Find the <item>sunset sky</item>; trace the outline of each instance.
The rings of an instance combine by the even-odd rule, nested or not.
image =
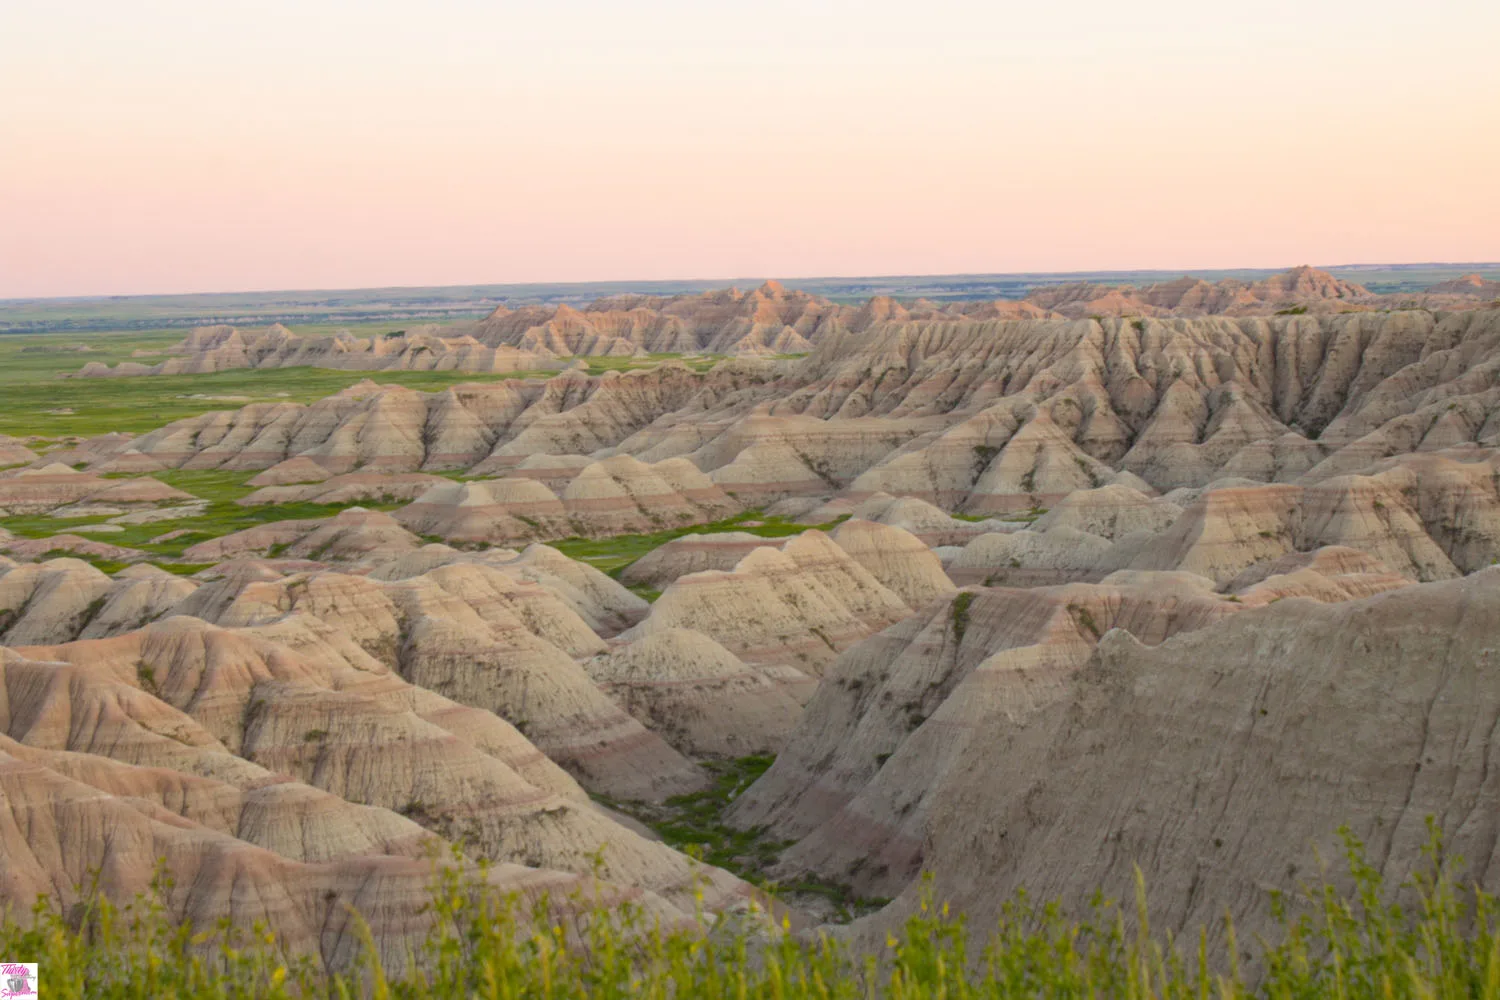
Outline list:
[[[1500,1],[1364,0],[955,2],[678,0],[506,2],[0,2],[0,297],[535,281],[892,274],[1500,259]]]

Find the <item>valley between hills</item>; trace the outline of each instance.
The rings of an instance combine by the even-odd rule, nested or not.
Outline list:
[[[1190,935],[1230,914],[1246,937],[1272,925],[1271,890],[1294,891],[1313,856],[1337,857],[1343,825],[1394,882],[1418,867],[1433,819],[1477,886],[1500,888],[1500,555],[1500,285],[1477,276],[1392,295],[1301,267],[1257,280],[1053,284],[1016,301],[835,300],[778,285],[507,308],[475,320],[354,330],[265,326],[6,337],[0,459],[0,903],[68,912],[92,884],[118,900],[147,892],[164,864],[172,919],[268,926],[286,946],[337,970],[356,963],[363,917],[379,956],[396,966],[431,932],[432,856],[454,856],[500,890],[630,904],[666,926],[747,919],[769,907],[799,934],[830,927],[857,947],[875,947],[933,897],[987,924],[1017,891],[1083,908],[1096,892],[1129,899],[1139,870],[1151,888],[1152,926]]]

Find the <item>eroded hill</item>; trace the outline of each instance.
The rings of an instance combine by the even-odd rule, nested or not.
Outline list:
[[[647,812],[709,783],[703,762],[775,752],[776,764],[734,802],[724,821],[761,837],[772,877],[816,880],[896,902],[861,926],[872,935],[909,911],[923,870],[943,894],[982,916],[1018,886],[1074,899],[1098,885],[1125,893],[1132,862],[1147,868],[1168,926],[1183,930],[1228,909],[1255,925],[1267,888],[1293,886],[1289,865],[1351,823],[1394,876],[1410,868],[1422,815],[1436,813],[1490,882],[1487,747],[1500,531],[1500,309],[1387,310],[1360,290],[1301,272],[1254,286],[1154,287],[1131,292],[1151,309],[1094,311],[1097,290],[1054,289],[1051,305],[941,307],[876,300],[856,309],[780,289],[602,302],[588,309],[500,310],[468,333],[474,350],[542,355],[743,354],[705,366],[652,357],[624,370],[455,386],[433,394],[368,382],[312,403],[264,402],[80,442],[4,441],[15,467],[0,473],[0,631],[9,844],[41,829],[43,847],[2,890],[12,900],[65,885],[105,861],[111,890],[138,889],[143,858],[164,852],[180,871],[179,914],[263,916],[332,961],[349,948],[326,895],[355,896],[381,914],[382,947],[396,953],[423,924],[402,906],[426,843],[500,863],[506,885],[571,887],[596,874],[671,919],[691,913],[695,877],[715,911],[740,907],[751,887],[728,872],[698,867],[603,802]],[[198,346],[258,365],[254,340],[220,330]],[[307,346],[280,337],[266,364],[315,363]],[[223,888],[239,878],[266,894],[252,911]],[[98,830],[129,829],[129,850],[107,846]]]

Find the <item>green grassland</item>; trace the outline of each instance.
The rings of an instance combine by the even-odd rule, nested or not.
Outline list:
[[[171,422],[210,411],[233,409],[251,402],[313,402],[367,379],[432,392],[455,384],[498,381],[518,377],[546,377],[551,372],[483,373],[402,371],[392,372],[348,371],[316,368],[236,369],[214,373],[91,379],[58,378],[61,373],[75,372],[91,360],[113,364],[130,359],[136,349],[160,350],[181,340],[181,330],[150,333],[0,337],[0,434],[56,439],[114,432],[144,433]],[[38,349],[83,342],[97,349],[89,353]],[[135,359],[150,364],[160,358]]]
[[[313,402],[364,380],[433,392],[459,383],[484,383],[516,378],[547,378],[557,373],[552,370],[506,373],[481,373],[450,371],[351,371],[317,368],[237,369],[213,373],[90,379],[62,378],[95,361],[113,365],[128,360],[152,365],[166,355],[133,358],[136,350],[162,351],[181,340],[181,330],[148,331],[0,337],[0,434],[58,439],[118,432],[143,433],[171,422],[210,411],[232,409],[253,402]],[[585,359],[590,374],[654,367],[679,355],[659,354],[646,359],[599,357]],[[360,326],[329,324],[300,324],[294,332],[308,336],[326,335],[345,328],[358,337],[398,332],[403,326],[387,322]],[[708,355],[681,359],[696,371],[706,371],[723,357]],[[81,344],[92,349],[86,353],[68,348]]]
[[[736,798],[770,768],[775,757],[762,753],[733,760],[711,760],[700,763],[710,776],[710,786],[700,791],[669,798],[664,802],[622,801],[596,795],[600,802],[649,826],[666,844],[715,866],[731,872],[800,910],[814,910],[831,922],[844,923],[871,913],[891,900],[861,897],[845,884],[804,875],[791,881],[777,881],[770,872],[793,841],[776,841],[761,827],[742,829],[730,825],[723,817]]]
[[[370,502],[329,505],[298,503],[241,506],[235,502],[255,490],[245,482],[257,474],[257,470],[223,472],[171,470],[154,474],[154,478],[209,502],[201,514],[140,525],[127,525],[119,532],[86,535],[108,544],[139,549],[159,559],[151,560],[164,568],[187,571],[188,567],[173,565],[188,547],[206,540],[274,521],[327,518],[356,505],[375,510],[391,510],[403,505],[395,502]],[[109,517],[57,518],[44,515],[26,515],[0,518],[0,527],[22,537],[38,538],[67,533],[79,527],[107,522]],[[109,573],[120,567],[109,560],[88,560]],[[180,531],[187,533],[163,542],[155,542],[156,537]]]
[[[91,892],[64,917],[40,902],[27,922],[7,913],[0,923],[0,950],[13,961],[40,961],[46,998],[298,998],[618,1000],[1023,1000],[1320,1000],[1493,999],[1500,995],[1500,933],[1494,899],[1463,887],[1459,866],[1443,858],[1435,837],[1429,865],[1402,886],[1388,885],[1346,834],[1351,890],[1341,890],[1328,881],[1307,884],[1293,899],[1273,897],[1274,929],[1268,936],[1239,934],[1227,919],[1176,938],[1150,927],[1147,887],[1138,878],[1134,900],[1123,904],[1099,896],[1080,913],[1032,900],[1022,892],[1004,904],[994,926],[975,927],[923,889],[910,916],[861,955],[835,935],[773,933],[762,916],[666,927],[629,902],[607,912],[584,890],[561,902],[499,894],[459,860],[434,859],[428,907],[433,927],[425,943],[399,967],[385,968],[376,955],[370,928],[354,913],[361,958],[352,969],[331,974],[310,957],[290,957],[263,926],[174,924],[162,902],[172,885],[160,875],[152,891],[119,908]]]
[[[802,533],[813,528],[828,531],[840,524],[846,517],[815,526],[801,524],[782,518],[766,517],[757,509],[715,522],[675,528],[647,534],[628,534],[602,538],[575,537],[547,543],[571,558],[587,563],[614,577],[643,556],[667,542],[691,534],[706,534],[738,531],[768,538],[781,538]]]

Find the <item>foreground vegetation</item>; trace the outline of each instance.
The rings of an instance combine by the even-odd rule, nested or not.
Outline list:
[[[1230,923],[1182,941],[1150,929],[1143,884],[1132,907],[1100,900],[1078,919],[1018,895],[983,937],[927,893],[913,914],[868,955],[823,935],[784,933],[759,914],[665,928],[629,904],[606,912],[577,897],[555,907],[485,890],[482,876],[442,867],[435,875],[429,907],[433,929],[403,969],[386,968],[376,955],[371,934],[355,914],[362,951],[353,966],[330,975],[309,958],[289,959],[266,929],[173,925],[157,898],[141,898],[119,910],[95,895],[67,920],[38,905],[29,927],[8,917],[0,927],[0,952],[17,961],[39,961],[48,998],[100,997],[653,998],[818,998],[822,1000],[1015,997],[1233,999],[1500,997],[1500,937],[1495,900],[1481,892],[1461,889],[1434,836],[1425,871],[1400,887],[1387,887],[1349,837],[1350,892],[1327,883],[1308,887],[1296,902],[1272,899],[1278,930],[1271,940],[1239,941]]]
[[[737,797],[770,769],[775,759],[772,754],[757,754],[736,759],[702,761],[712,780],[707,789],[672,797],[662,802],[622,801],[596,796],[601,802],[646,824],[671,847],[732,873],[794,907],[829,922],[844,923],[869,914],[889,903],[889,899],[859,897],[848,885],[803,874],[790,881],[778,878],[773,873],[782,852],[795,842],[774,840],[763,827],[739,828],[728,823],[724,816]]]

